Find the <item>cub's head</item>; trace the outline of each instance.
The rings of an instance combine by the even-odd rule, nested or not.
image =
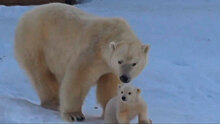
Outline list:
[[[125,85],[119,85],[118,88],[118,96],[121,102],[122,101],[124,103],[130,103],[128,104],[132,103],[136,103],[138,99],[137,99],[140,95],[141,90],[138,88],[136,88],[128,84],[123,84]]]
[[[128,83],[141,72],[147,63],[147,56],[149,49],[149,45],[142,45],[139,43],[117,43],[113,41],[109,43],[109,45],[112,55],[111,53],[110,61],[110,65],[116,75],[118,75],[119,79],[124,83]]]

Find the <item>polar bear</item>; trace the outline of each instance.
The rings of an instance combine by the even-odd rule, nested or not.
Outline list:
[[[126,85],[119,85],[118,95],[114,97],[107,103],[104,115],[104,118],[105,122],[110,123],[128,123],[136,116],[138,116],[139,123],[151,124],[152,122],[147,117],[147,105],[141,97],[140,94],[141,90],[138,88],[136,88],[128,84],[124,84]]]
[[[17,26],[15,36],[15,55],[20,65],[24,68],[31,79],[41,101],[41,106],[52,109],[59,110],[63,119],[67,121],[81,121],[85,119],[82,109],[83,102],[91,86],[97,84],[97,98],[102,107],[104,108],[108,100],[117,95],[117,84],[120,82],[128,83],[141,72],[147,63],[147,57],[149,49],[149,45],[143,45],[134,33],[126,21],[120,18],[106,18],[94,16],[84,12],[73,6],[59,3],[52,3],[37,7],[30,11],[23,16]]]

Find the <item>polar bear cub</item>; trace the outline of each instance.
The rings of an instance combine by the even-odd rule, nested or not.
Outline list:
[[[123,84],[125,85],[119,85],[118,91],[118,95],[109,100],[109,102],[107,103],[104,115],[104,118],[105,122],[110,123],[128,123],[136,116],[138,116],[139,123],[141,123],[152,124],[151,119],[150,121],[147,117],[147,105],[141,97],[140,94],[141,90],[138,88],[132,87],[134,86],[127,84]]]

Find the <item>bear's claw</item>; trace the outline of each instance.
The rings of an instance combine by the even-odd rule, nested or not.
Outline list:
[[[76,117],[71,117],[73,121],[83,121],[85,118],[82,116],[74,116]]]
[[[77,121],[81,122],[81,121],[85,120],[85,118],[83,114],[81,113],[77,113],[73,112],[75,113],[68,113],[62,114],[63,119],[70,122]]]

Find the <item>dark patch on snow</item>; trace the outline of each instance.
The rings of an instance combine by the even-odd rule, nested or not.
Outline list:
[[[0,58],[0,62],[4,60],[2,59],[6,57],[7,56],[3,56],[1,57]]]
[[[178,61],[174,62],[175,65],[180,66],[189,66],[188,63],[187,63],[183,61]]]

